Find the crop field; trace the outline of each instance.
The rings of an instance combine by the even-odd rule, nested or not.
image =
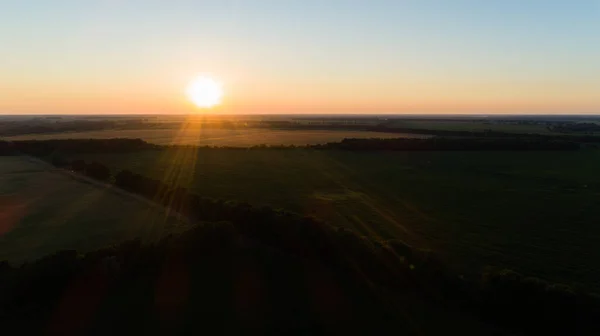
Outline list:
[[[360,152],[292,150],[172,149],[127,154],[81,155],[76,157],[102,162],[114,170],[126,169],[187,187],[203,196],[248,202],[256,205],[267,204],[324,219],[335,225],[351,227],[365,234],[384,239],[399,238],[418,246],[434,249],[452,265],[466,272],[479,271],[486,265],[505,267],[558,282],[578,283],[598,291],[600,251],[597,247],[600,236],[598,201],[600,194],[600,153],[596,151],[556,152]]]
[[[270,145],[296,145],[319,144],[330,142],[338,142],[345,138],[377,138],[428,137],[419,135],[408,135],[396,133],[371,132],[363,131],[311,130],[281,130],[259,129],[240,129],[242,130],[189,128],[185,129],[112,130],[79,132],[69,132],[49,134],[36,134],[5,137],[9,140],[25,140],[34,139],[38,140],[59,139],[95,139],[118,138],[140,138],[148,142],[161,145],[177,144],[182,145],[217,146],[228,146],[245,147],[265,144]]]
[[[42,163],[23,157],[0,157],[0,260],[7,260],[17,263],[42,257],[61,249],[76,249],[83,252],[92,250],[133,238],[155,239],[164,233],[185,228],[185,224],[172,216],[167,215],[163,210],[146,201],[92,181],[57,170]]]

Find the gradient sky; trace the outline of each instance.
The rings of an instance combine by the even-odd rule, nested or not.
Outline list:
[[[210,74],[223,82],[226,92],[225,103],[215,111],[227,113],[591,113],[600,113],[600,0],[219,0],[129,0],[0,0],[0,114],[105,113],[190,113],[196,110],[185,96],[186,85],[197,73]]]

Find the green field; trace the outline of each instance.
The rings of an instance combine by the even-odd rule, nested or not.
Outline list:
[[[429,137],[425,135],[409,135],[405,134],[346,130],[341,131],[335,130],[293,130],[247,129],[234,130],[230,129],[196,128],[186,129],[111,130],[78,132],[69,132],[45,134],[35,134],[6,137],[5,140],[19,140],[80,139],[132,138],[140,138],[148,142],[161,145],[168,145],[172,144],[185,145],[214,146],[229,146],[244,147],[260,145],[297,145],[318,144],[341,141],[345,138],[372,138]]]
[[[0,259],[18,263],[27,260],[33,260],[55,252],[60,249],[76,249],[82,252],[93,250],[128,239],[139,237],[146,239],[154,239],[168,232],[186,228],[185,224],[147,201],[93,181],[50,167],[46,164],[22,157],[0,157]]]
[[[86,160],[99,160],[114,170],[127,169],[187,187],[201,195],[229,200],[247,201],[252,204],[267,204],[322,218],[336,225],[349,226],[374,237],[387,238],[397,237],[417,245],[435,249],[454,266],[462,268],[465,272],[478,271],[485,265],[503,266],[558,282],[580,283],[597,291],[600,271],[596,266],[600,258],[597,242],[600,237],[598,202],[600,195],[600,153],[596,151],[548,152],[360,152],[293,150],[249,150],[173,149],[162,151],[125,154],[81,155]]]

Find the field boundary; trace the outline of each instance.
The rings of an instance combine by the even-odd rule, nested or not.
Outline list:
[[[191,224],[190,219],[173,210],[145,197],[139,195],[117,187],[111,183],[97,180],[70,170],[56,167],[41,159],[30,156],[21,156],[30,161],[43,166],[46,171],[68,177],[73,180],[78,182],[87,184],[112,193],[117,195],[134,199],[147,205],[164,211],[169,216],[173,216],[177,219],[187,224]]]

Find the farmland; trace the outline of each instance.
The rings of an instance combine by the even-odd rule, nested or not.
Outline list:
[[[529,124],[525,123],[521,124],[513,123],[476,120],[454,120],[450,121],[430,120],[392,120],[387,126],[391,128],[407,128],[416,129],[439,130],[459,131],[480,132],[492,131],[493,132],[502,132],[528,134],[553,134],[544,124]]]
[[[362,233],[377,238],[400,238],[410,243],[439,251],[449,263],[465,272],[478,271],[485,265],[502,266],[554,281],[580,284],[595,291],[600,273],[595,266],[600,257],[596,244],[600,236],[600,231],[595,225],[600,219],[596,201],[600,193],[600,179],[596,172],[600,162],[599,152],[592,150],[565,152],[370,152],[318,151],[300,149],[279,151],[264,150],[188,149],[176,148],[167,150],[120,154],[89,154],[76,156],[89,161],[98,160],[115,170],[126,169],[186,187],[204,196],[259,204],[267,204],[324,219],[335,225],[352,227]]]
[[[408,135],[397,133],[371,132],[367,131],[337,130],[282,130],[246,128],[238,130],[234,129],[194,128],[185,128],[181,129],[151,129],[129,130],[109,130],[78,132],[71,132],[44,134],[34,134],[6,137],[7,140],[25,140],[34,139],[38,140],[59,139],[95,139],[118,138],[140,138],[148,142],[160,145],[168,145],[172,144],[185,145],[216,146],[239,146],[243,147],[261,145],[296,145],[319,144],[329,142],[339,141],[345,138],[369,138],[428,137],[423,135]]]
[[[170,282],[169,293],[181,287],[178,311],[196,315],[209,307],[220,307],[227,322],[236,314],[222,299],[230,294],[233,283],[251,282],[253,294],[268,283],[269,293],[285,299],[277,304],[277,311],[289,309],[290,315],[266,315],[266,321],[281,321],[286,326],[303,304],[303,279],[314,277],[318,288],[347,288],[342,305],[353,305],[362,323],[342,322],[352,329],[408,322],[417,330],[435,330],[440,326],[484,335],[478,320],[529,332],[580,330],[594,329],[600,303],[588,293],[599,293],[596,244],[600,233],[594,224],[600,219],[595,201],[600,194],[599,153],[593,144],[569,142],[541,136],[528,138],[456,137],[421,139],[348,139],[338,143],[301,147],[235,146],[225,147],[161,146],[134,139],[95,139],[0,142],[0,154],[9,156],[4,166],[2,236],[0,256],[15,261],[38,258],[59,249],[72,248],[80,252],[64,251],[16,269],[0,262],[0,276],[12,282],[3,293],[17,293],[4,302],[7,308],[16,300],[19,311],[44,302],[51,309],[65,286],[79,278],[101,279],[98,285],[111,283],[105,316],[127,316],[123,323],[139,325],[149,311],[145,305],[131,323],[129,310],[114,314],[115,308],[149,302],[165,275]],[[126,244],[84,254],[98,247],[137,237],[156,242],[148,245]],[[300,323],[311,325],[310,309],[300,309]],[[33,173],[31,185],[10,176]],[[183,309],[189,287],[192,293],[202,293]],[[157,204],[167,207],[175,217],[169,221]],[[105,196],[106,202],[90,201],[89,193]],[[263,294],[253,307],[262,308],[269,298]],[[269,281],[243,277],[239,282],[240,274],[254,274]],[[36,316],[44,320],[47,313],[39,310]],[[287,291],[300,294],[290,300]],[[428,319],[405,315],[409,311]],[[41,291],[42,296],[21,294]],[[173,232],[166,240],[155,239]],[[192,268],[197,277],[187,277]]]
[[[126,240],[139,237],[150,240],[157,238],[168,232],[184,228],[185,224],[172,216],[168,216],[162,209],[140,199],[111,188],[51,167],[46,164],[23,157],[0,157],[0,260],[7,260],[17,263],[42,257],[61,249],[76,249],[82,252],[89,251]]]

